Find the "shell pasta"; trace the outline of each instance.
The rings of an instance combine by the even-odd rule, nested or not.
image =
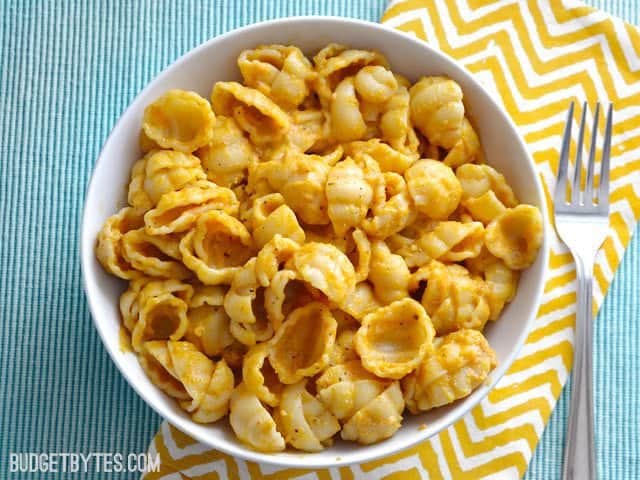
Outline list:
[[[228,422],[239,442],[259,452],[279,452],[288,448],[314,453],[329,447],[338,439],[368,445],[391,437],[402,427],[403,415],[421,413],[463,399],[486,380],[496,366],[496,356],[483,332],[487,323],[497,321],[517,293],[520,275],[535,262],[543,239],[543,218],[537,207],[520,203],[504,175],[485,163],[481,140],[465,108],[463,89],[453,79],[429,75],[411,81],[396,73],[382,53],[332,43],[311,55],[292,45],[260,45],[238,54],[239,81],[217,81],[207,95],[174,88],[155,99],[144,111],[139,137],[140,155],[133,159],[125,206],[106,220],[97,237],[95,253],[104,270],[128,284],[119,301],[121,321],[131,347],[148,379],[198,423]]]

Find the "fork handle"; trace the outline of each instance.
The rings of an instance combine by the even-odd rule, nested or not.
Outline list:
[[[581,262],[577,262],[578,293],[574,349],[574,361],[572,377],[572,387],[570,409],[567,432],[565,442],[563,469],[563,480],[597,480],[594,426],[593,389],[593,357],[592,276],[593,268],[587,269]]]

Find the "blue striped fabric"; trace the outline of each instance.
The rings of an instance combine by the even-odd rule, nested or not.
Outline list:
[[[161,421],[124,382],[107,356],[92,325],[82,290],[78,254],[78,236],[83,197],[92,167],[101,146],[119,115],[149,80],[180,55],[212,36],[251,22],[290,15],[324,14],[348,16],[378,21],[386,0],[263,0],[229,1],[161,0],[101,2],[97,0],[52,2],[0,0],[0,478],[8,478],[8,452],[144,452]],[[635,236],[597,322],[597,390],[599,453],[603,479],[640,478],[640,384],[627,373],[640,371],[639,300],[632,294],[640,290],[640,239]],[[558,479],[567,402],[564,394],[533,460],[527,479]],[[594,0],[594,4],[637,24],[640,0]],[[103,474],[81,478],[108,478]]]

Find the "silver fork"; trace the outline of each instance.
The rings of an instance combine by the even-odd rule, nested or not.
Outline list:
[[[572,393],[564,453],[563,480],[595,480],[597,476],[593,409],[592,378],[592,360],[593,351],[592,296],[593,270],[596,255],[606,236],[609,223],[609,181],[612,116],[612,104],[608,107],[601,161],[600,182],[595,202],[593,182],[600,105],[596,103],[584,190],[581,189],[582,155],[587,106],[584,102],[578,136],[574,173],[571,183],[570,201],[566,201],[566,193],[570,144],[574,104],[570,105],[562,143],[556,188],[554,195],[556,231],[573,255],[576,266],[577,286],[577,305],[572,382]]]

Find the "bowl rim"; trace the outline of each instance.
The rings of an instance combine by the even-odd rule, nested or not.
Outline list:
[[[189,427],[190,420],[185,420],[170,410],[149,400],[118,358],[120,351],[112,346],[104,322],[98,321],[99,311],[89,290],[88,279],[89,263],[94,257],[95,238],[90,237],[86,230],[88,216],[87,201],[97,182],[96,174],[98,165],[105,160],[105,151],[113,134],[121,125],[143,96],[157,84],[168,71],[176,69],[202,50],[208,49],[213,44],[227,38],[240,35],[251,30],[282,24],[313,22],[332,22],[345,27],[352,25],[383,31],[404,41],[415,43],[450,65],[452,69],[472,83],[484,93],[513,132],[532,170],[537,173],[536,166],[515,124],[504,108],[469,71],[454,58],[430,45],[425,41],[407,33],[383,24],[353,18],[336,16],[305,15],[284,17],[257,22],[242,26],[213,37],[193,48],[168,65],[140,90],[119,117],[111,129],[94,164],[84,197],[82,219],[80,230],[80,255],[83,288],[93,323],[109,356],[127,382],[140,398],[160,416],[169,423],[205,445],[229,455],[248,461],[286,468],[321,469],[364,463],[402,451],[437,435],[458,421],[479,404],[495,386],[517,358],[531,329],[540,305],[548,272],[550,227],[546,196],[539,174],[535,175],[535,189],[540,201],[540,209],[543,219],[543,237],[537,261],[542,261],[540,280],[533,293],[535,308],[530,312],[524,328],[518,337],[515,346],[504,361],[499,364],[482,386],[470,394],[473,400],[453,410],[455,414],[442,424],[439,430],[421,435],[419,431],[406,439],[398,439],[386,450],[367,455],[367,446],[361,446],[361,453],[343,458],[337,455],[331,463],[324,460],[314,462],[314,455],[303,452],[299,455],[284,458],[278,453],[265,453],[253,450],[238,441],[236,447],[214,444],[207,438],[191,431]]]

